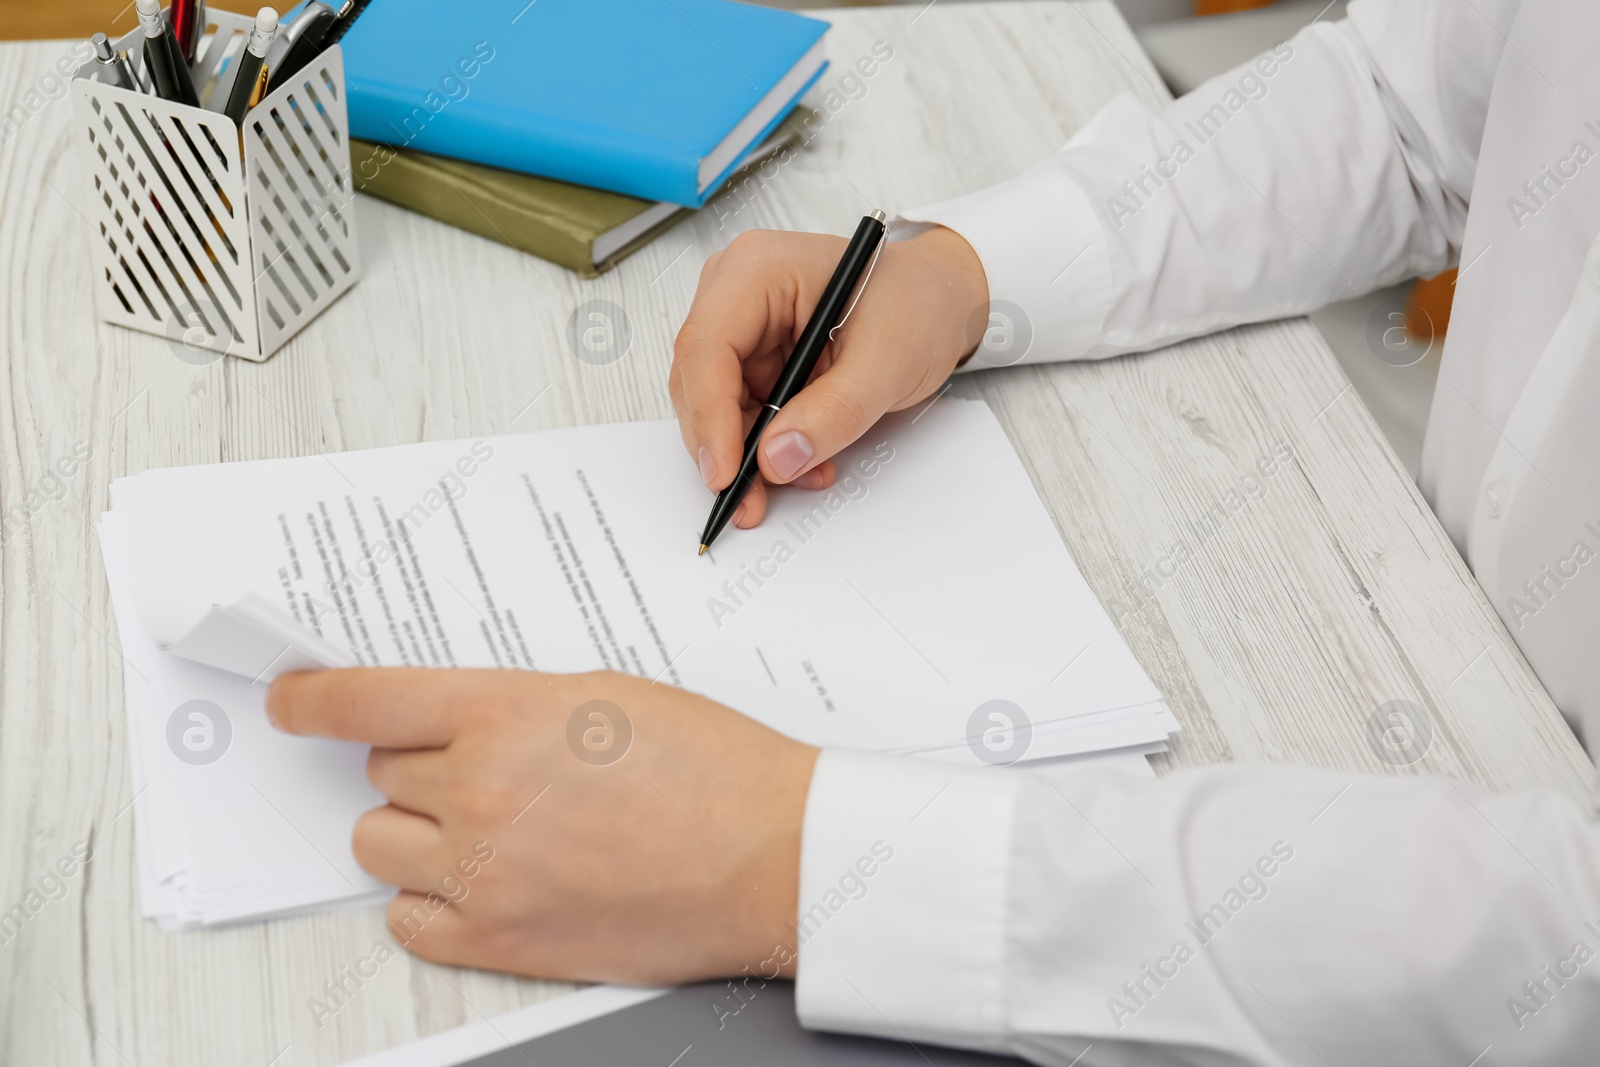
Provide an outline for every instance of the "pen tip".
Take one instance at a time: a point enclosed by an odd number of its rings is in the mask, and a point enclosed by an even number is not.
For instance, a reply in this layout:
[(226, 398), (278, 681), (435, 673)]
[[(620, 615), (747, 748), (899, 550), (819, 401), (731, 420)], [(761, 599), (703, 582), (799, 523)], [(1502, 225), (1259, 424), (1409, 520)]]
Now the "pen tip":
[(702, 555), (707, 551), (708, 546), (704, 544), (701, 544), (697, 554)]

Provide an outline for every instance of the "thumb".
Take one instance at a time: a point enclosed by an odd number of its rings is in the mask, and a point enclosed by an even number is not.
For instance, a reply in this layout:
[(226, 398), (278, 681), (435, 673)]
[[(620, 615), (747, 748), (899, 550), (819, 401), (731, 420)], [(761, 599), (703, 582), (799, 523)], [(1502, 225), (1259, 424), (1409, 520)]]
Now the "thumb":
[(889, 410), (895, 399), (894, 380), (874, 360), (838, 360), (781, 409), (765, 432), (758, 456), (762, 474), (772, 483), (785, 484), (826, 461), (858, 439)]

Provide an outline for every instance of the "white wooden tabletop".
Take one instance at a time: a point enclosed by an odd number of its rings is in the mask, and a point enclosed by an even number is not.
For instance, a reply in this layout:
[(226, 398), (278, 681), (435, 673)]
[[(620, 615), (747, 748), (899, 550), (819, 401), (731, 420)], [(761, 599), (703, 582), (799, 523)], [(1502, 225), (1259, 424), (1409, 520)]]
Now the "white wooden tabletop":
[[(1109, 0), (969, 5), (946, 3), (837, 12), (818, 100), (881, 40), (893, 56), (848, 88), (813, 145), (769, 177), (749, 182), (596, 282), (363, 197), (356, 209), (366, 274), (354, 290), (268, 362), (184, 363), (164, 340), (97, 323), (91, 307), (89, 241), (74, 205), (80, 177), (69, 102), (55, 98), (47, 75), (70, 42), (0, 45), (0, 109), (22, 104), (25, 119), (0, 154), (0, 510), (26, 504), (0, 555), (0, 912), (24, 901), (76, 842), (91, 840), (94, 858), (15, 937), (0, 944), (0, 1063), (194, 1067), (330, 1064), (554, 995), (568, 987), (437, 967), (405, 957), (385, 965), (335, 1017), (318, 1026), (307, 1002), (385, 937), (381, 912), (368, 910), (172, 935), (139, 918), (121, 665), (94, 529), (112, 479), (156, 466), (271, 457), (672, 415), (664, 389), (673, 338), (704, 258), (744, 228), (769, 227), (847, 232), (867, 209), (915, 206), (1008, 178), (1053, 150), (1119, 90), (1159, 103), (1167, 94)], [(1145, 356), (1089, 364), (994, 370), (960, 378), (952, 394), (986, 398), (1007, 428), (1072, 553), (1184, 725), (1163, 767), (1226, 760), (1299, 761), (1373, 773), (1449, 773), (1504, 789), (1542, 783), (1583, 798), (1591, 767), (1315, 331), (1300, 319), (1229, 332)], [(563, 338), (569, 315), (591, 298), (620, 304), (633, 330), (628, 354), (608, 367), (579, 362)], [(1408, 768), (1387, 765), (1368, 741), (1368, 719), (1393, 699), (1423, 706), (1434, 733), (1428, 754)], [(1286, 450), (1293, 458), (1233, 508), (1260, 458)], [(83, 441), (89, 461), (60, 487), (47, 473)]]

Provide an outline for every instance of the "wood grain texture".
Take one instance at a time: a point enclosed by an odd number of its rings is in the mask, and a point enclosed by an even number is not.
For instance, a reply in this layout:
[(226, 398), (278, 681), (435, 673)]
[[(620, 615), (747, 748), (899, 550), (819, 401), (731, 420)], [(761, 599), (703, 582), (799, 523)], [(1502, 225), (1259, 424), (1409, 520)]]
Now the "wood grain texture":
[[(85, 38), (97, 31), (106, 32), (113, 40), (138, 25), (133, 0), (0, 0), (0, 40), (25, 40), (39, 38)], [(214, 0), (208, 6), (221, 10), (252, 14), (261, 5), (250, 0)]]
[[(812, 146), (769, 178), (744, 184), (607, 276), (589, 284), (515, 252), (366, 198), (356, 204), (367, 274), (353, 291), (267, 363), (182, 363), (163, 340), (98, 324), (90, 307), (88, 240), (72, 202), (79, 178), (68, 103), (45, 105), (0, 152), (0, 511), (52, 493), (7, 534), (0, 560), (0, 911), (18, 903), (75, 841), (93, 839), (94, 858), (55, 901), (0, 950), (0, 1064), (288, 1065), (333, 1063), (553, 995), (567, 987), (426, 965), (405, 956), (384, 965), (344, 1010), (318, 1028), (306, 1001), (385, 936), (377, 911), (358, 911), (171, 936), (138, 918), (121, 662), (93, 529), (112, 479), (155, 466), (292, 455), (672, 414), (664, 389), (671, 343), (705, 257), (748, 227), (847, 231), (870, 206), (910, 207), (1003, 180), (1046, 155), (1121, 89), (1158, 103), (1166, 93), (1109, 1), (1081, 3), (935, 4), (837, 13), (825, 90), (880, 39), (895, 55), (833, 116)], [(1589, 764), (1313, 329), (1298, 320), (1233, 331), (1148, 355), (1099, 363), (992, 370), (960, 377), (951, 393), (986, 398), (1008, 429), (1073, 555), (1185, 725), (1165, 766), (1225, 760), (1293, 760), (1373, 773), (1387, 770), (1365, 742), (1365, 723), (1379, 703), (1402, 698), (1427, 706), (1438, 732), (1428, 757), (1406, 771), (1456, 774), (1500, 789), (1544, 783), (1578, 799), (1586, 794)], [(625, 307), (633, 337), (626, 357), (606, 368), (578, 362), (563, 337), (569, 315), (591, 298)], [(25, 98), (67, 43), (0, 46), (0, 108)], [(1286, 446), (1294, 458), (1235, 512), (1196, 533), (1262, 457)], [(93, 455), (59, 492), (46, 473), (81, 439)], [(1194, 549), (1174, 568), (1161, 561), (1184, 538)]]

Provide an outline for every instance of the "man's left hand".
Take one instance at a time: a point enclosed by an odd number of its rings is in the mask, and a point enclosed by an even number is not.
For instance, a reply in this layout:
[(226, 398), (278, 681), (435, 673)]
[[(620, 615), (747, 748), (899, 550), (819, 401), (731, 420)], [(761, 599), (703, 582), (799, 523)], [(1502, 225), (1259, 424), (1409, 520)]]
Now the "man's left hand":
[(670, 983), (755, 971), (793, 974), (793, 942), (802, 818), (816, 751), (704, 697), (620, 673), (561, 675), (495, 670), (354, 669), (284, 675), (270, 687), (267, 713), (282, 731), (371, 743), (368, 777), (390, 804), (364, 814), (354, 829), (353, 853), (364, 870), (401, 890), (389, 910), (390, 930), (411, 951), (440, 962), (559, 979)]

